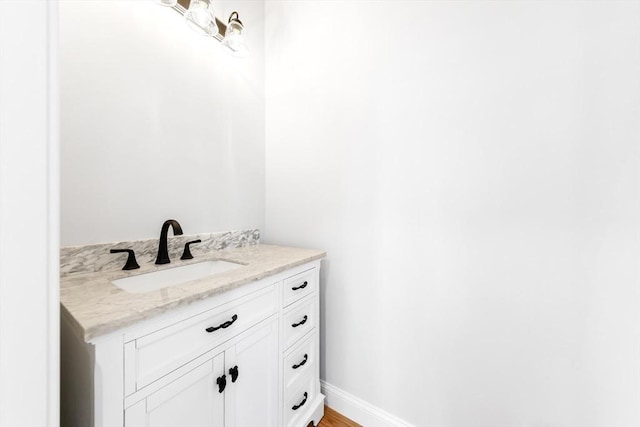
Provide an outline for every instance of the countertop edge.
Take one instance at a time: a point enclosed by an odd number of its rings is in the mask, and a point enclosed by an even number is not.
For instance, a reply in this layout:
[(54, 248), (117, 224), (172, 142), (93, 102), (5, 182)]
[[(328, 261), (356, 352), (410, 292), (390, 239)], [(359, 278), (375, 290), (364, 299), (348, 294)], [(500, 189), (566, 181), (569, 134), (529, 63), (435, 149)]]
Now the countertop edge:
[[(61, 310), (79, 336), (84, 338), (84, 342), (91, 343), (104, 336), (132, 326), (136, 323), (156, 317), (175, 309), (193, 304), (216, 296), (240, 287), (278, 274), (290, 269), (325, 258), (327, 253), (323, 251), (318, 251), (310, 255), (296, 258), (292, 261), (249, 275), (220, 286), (186, 296), (176, 301), (171, 301), (143, 311), (134, 311), (125, 315), (118, 319), (114, 319), (85, 328), (65, 305), (61, 299)], [(288, 249), (295, 249), (297, 248), (280, 247)]]

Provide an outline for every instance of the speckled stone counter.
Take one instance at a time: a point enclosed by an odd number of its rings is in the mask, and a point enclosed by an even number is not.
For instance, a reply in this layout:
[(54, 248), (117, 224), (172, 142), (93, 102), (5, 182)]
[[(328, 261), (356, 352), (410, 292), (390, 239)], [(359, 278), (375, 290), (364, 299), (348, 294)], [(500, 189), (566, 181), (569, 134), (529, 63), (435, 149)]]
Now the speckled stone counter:
[[(61, 278), (60, 300), (63, 312), (77, 329), (78, 334), (88, 341), (100, 336), (166, 312), (172, 309), (198, 301), (281, 272), (299, 265), (323, 258), (326, 253), (316, 250), (294, 248), (260, 244), (215, 251), (188, 261), (175, 260), (166, 265), (142, 264), (140, 269), (131, 271), (105, 271), (65, 276)], [(145, 293), (129, 293), (112, 284), (111, 280), (172, 268), (182, 265), (192, 264), (209, 260), (223, 260), (243, 264), (242, 267), (212, 276)]]

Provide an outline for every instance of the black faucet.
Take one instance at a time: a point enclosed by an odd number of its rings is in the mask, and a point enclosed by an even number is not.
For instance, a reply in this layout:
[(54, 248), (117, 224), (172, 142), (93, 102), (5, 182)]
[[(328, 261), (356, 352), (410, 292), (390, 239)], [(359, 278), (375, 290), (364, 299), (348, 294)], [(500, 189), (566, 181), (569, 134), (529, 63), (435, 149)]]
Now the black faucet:
[(169, 226), (173, 228), (174, 235), (182, 235), (183, 233), (182, 229), (180, 225), (176, 220), (170, 219), (171, 220), (166, 220), (163, 224), (159, 241), (159, 245), (158, 252), (155, 264), (163, 264), (170, 263), (168, 252), (168, 246), (167, 237)]

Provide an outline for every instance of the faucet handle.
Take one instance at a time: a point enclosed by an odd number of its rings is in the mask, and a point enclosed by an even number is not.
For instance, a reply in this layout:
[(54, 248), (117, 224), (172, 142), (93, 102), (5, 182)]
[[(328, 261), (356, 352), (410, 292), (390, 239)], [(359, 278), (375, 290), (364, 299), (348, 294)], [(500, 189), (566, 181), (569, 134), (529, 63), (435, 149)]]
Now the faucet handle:
[(180, 259), (183, 260), (193, 259), (193, 256), (190, 251), (190, 246), (191, 244), (200, 243), (202, 239), (198, 239), (196, 240), (190, 241), (185, 244), (184, 250), (182, 255)]
[(134, 250), (132, 249), (112, 249), (111, 248), (110, 253), (128, 253), (128, 257), (125, 266), (121, 269), (124, 270), (131, 270), (140, 268), (136, 260)]

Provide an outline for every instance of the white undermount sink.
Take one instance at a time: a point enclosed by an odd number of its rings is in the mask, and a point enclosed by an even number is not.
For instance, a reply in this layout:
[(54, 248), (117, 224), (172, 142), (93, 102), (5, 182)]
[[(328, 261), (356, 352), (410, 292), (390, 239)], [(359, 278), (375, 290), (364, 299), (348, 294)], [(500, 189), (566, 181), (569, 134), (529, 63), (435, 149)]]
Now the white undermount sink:
[(244, 265), (227, 261), (215, 260), (186, 265), (162, 270), (114, 280), (111, 281), (114, 285), (130, 293), (144, 293), (188, 282), (194, 280), (214, 275), (236, 269)]

